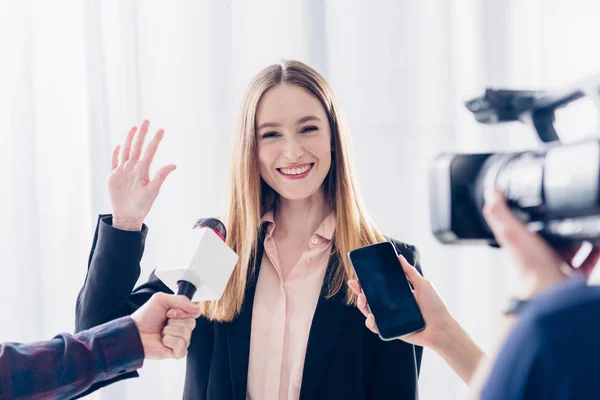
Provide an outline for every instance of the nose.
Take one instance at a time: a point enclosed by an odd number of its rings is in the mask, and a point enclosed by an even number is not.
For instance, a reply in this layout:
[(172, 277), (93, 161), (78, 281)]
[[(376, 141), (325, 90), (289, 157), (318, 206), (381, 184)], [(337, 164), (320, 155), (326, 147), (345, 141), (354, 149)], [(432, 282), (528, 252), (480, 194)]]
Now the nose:
[(304, 149), (301, 143), (300, 143), (294, 138), (288, 138), (286, 141), (283, 154), (286, 159), (291, 163), (296, 163), (300, 161), (304, 154)]

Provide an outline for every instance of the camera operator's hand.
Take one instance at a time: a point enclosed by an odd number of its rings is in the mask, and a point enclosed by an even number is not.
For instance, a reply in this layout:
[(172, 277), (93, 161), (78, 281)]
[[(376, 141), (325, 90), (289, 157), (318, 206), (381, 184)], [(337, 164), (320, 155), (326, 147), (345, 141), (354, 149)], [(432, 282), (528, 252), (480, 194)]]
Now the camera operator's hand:
[(142, 228), (143, 223), (153, 204), (166, 177), (175, 169), (175, 165), (166, 165), (159, 169), (154, 178), (150, 181), (149, 172), (150, 166), (164, 134), (164, 130), (158, 130), (153, 139), (148, 145), (142, 158), (140, 159), (142, 148), (148, 129), (149, 122), (145, 120), (138, 132), (137, 127), (131, 129), (126, 137), (123, 147), (117, 146), (113, 152), (112, 169), (108, 179), (108, 187), (113, 213), (113, 220), (112, 224), (115, 228), (123, 230), (138, 231)]
[[(499, 191), (496, 190), (486, 194), (486, 202), (483, 213), (490, 228), (494, 234), (497, 242), (509, 251), (516, 263), (522, 276), (523, 285), (517, 294), (519, 298), (526, 299), (534, 296), (540, 292), (548, 289), (565, 280), (569, 275), (573, 259), (579, 250), (579, 246), (573, 246), (566, 248), (554, 250), (538, 235), (529, 231), (523, 222), (518, 219), (510, 210), (505, 199)], [(594, 247), (585, 260), (576, 269), (588, 276), (598, 261), (600, 254), (600, 247)]]
[[(479, 362), (484, 355), (480, 348), (475, 344), (459, 323), (452, 316), (431, 281), (425, 278), (403, 257), (399, 256), (400, 263), (408, 279), (414, 288), (413, 293), (425, 321), (425, 329), (419, 332), (402, 337), (401, 340), (412, 344), (431, 348), (443, 357), (460, 377), (466, 382), (470, 380)], [(367, 299), (360, 286), (359, 281), (351, 280), (347, 283), (357, 295), (357, 307), (366, 318), (365, 323), (368, 329), (375, 333), (378, 333), (374, 316), (369, 311)]]
[[(566, 280), (572, 272), (573, 260), (581, 246), (571, 246), (559, 249), (554, 249), (538, 235), (529, 231), (524, 223), (515, 216), (508, 206), (505, 198), (499, 191), (495, 190), (486, 194), (486, 202), (483, 212), (485, 218), (499, 245), (507, 249), (515, 261), (521, 275), (522, 286), (515, 295), (521, 299), (525, 300), (553, 287)], [(502, 319), (501, 330), (497, 346), (491, 353), (491, 357), (480, 364), (470, 385), (470, 398), (480, 398), (483, 387), (489, 376), (506, 339), (513, 330), (517, 320), (512, 314)], [(600, 248), (595, 246), (576, 270), (588, 277), (600, 257)]]

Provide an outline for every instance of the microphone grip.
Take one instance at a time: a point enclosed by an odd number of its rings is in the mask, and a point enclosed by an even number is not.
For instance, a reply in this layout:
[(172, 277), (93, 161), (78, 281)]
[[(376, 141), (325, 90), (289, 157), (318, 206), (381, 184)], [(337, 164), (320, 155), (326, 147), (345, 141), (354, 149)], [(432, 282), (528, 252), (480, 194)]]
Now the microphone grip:
[(187, 297), (188, 299), (192, 300), (193, 297), (197, 289), (196, 286), (189, 282), (184, 280), (181, 280), (177, 282), (178, 288), (178, 295), (183, 295)]

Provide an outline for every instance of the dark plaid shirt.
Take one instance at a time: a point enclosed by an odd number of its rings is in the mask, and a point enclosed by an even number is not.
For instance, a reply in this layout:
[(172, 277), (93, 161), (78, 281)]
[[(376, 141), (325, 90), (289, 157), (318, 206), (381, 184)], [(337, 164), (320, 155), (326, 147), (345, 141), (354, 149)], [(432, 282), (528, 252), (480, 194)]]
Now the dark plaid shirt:
[(59, 399), (70, 398), (83, 392), (96, 382), (113, 378), (121, 374), (139, 369), (143, 365), (144, 352), (138, 330), (131, 317), (124, 317), (79, 333), (75, 335), (61, 334), (51, 340), (29, 344), (11, 343), (0, 344), (0, 399)]

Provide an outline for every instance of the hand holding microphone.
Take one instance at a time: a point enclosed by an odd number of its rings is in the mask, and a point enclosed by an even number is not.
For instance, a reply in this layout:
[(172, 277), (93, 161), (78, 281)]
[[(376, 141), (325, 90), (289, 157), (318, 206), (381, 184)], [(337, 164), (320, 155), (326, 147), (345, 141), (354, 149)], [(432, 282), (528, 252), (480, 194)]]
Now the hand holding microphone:
[(179, 359), (185, 356), (191, 339), (191, 334), (195, 326), (195, 316), (199, 311), (199, 306), (191, 302), (186, 297), (170, 295), (163, 293), (156, 293), (141, 307), (131, 316), (138, 329), (144, 350), (144, 358), (157, 360), (171, 358)]

